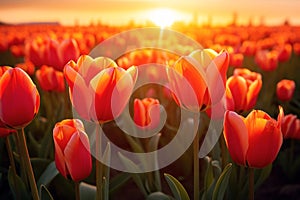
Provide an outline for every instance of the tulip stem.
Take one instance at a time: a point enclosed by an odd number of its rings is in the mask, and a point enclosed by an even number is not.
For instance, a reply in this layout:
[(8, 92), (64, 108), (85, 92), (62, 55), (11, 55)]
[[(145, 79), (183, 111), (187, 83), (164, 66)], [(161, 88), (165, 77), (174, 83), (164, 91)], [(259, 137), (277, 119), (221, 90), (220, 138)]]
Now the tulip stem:
[(101, 162), (101, 157), (102, 155), (101, 150), (101, 146), (102, 128), (101, 124), (100, 124), (96, 126), (96, 184), (97, 192), (96, 199), (98, 200), (102, 200), (103, 198), (102, 186), (103, 180), (103, 165)]
[(198, 156), (199, 148), (199, 141), (198, 124), (198, 119), (196, 113), (194, 116), (194, 133), (195, 137), (193, 141), (193, 148), (194, 172), (194, 200), (199, 200), (199, 160)]
[(75, 198), (76, 200), (80, 200), (80, 195), (79, 186), (79, 182), (77, 181), (74, 182), (75, 188)]
[(14, 160), (13, 153), (10, 142), (9, 137), (8, 135), (6, 138), (5, 136), (5, 141), (8, 154), (11, 166), (11, 167), (13, 174), (13, 183), (16, 190), (16, 199), (20, 199), (19, 192), (19, 191), (16, 178), (17, 176), (16, 168)]
[(22, 167), (21, 168), (21, 175), (20, 175), (26, 187), (28, 188), (28, 181), (27, 177), (26, 168), (22, 166), (25, 166), (24, 159), (21, 158), (21, 154), (20, 151), (21, 153), (20, 144), (20, 138), (18, 132), (15, 133), (17, 134), (14, 134), (16, 141), (16, 145), (18, 149), (18, 153), (20, 158), (20, 163)]
[(20, 129), (22, 130), (18, 130), (19, 141), (19, 145), (20, 157), (23, 161), (23, 164), (26, 166), (21, 166), (26, 169), (30, 185), (32, 195), (34, 200), (39, 200), (39, 198), (37, 186), (35, 180), (33, 171), (29, 155), (24, 132), (24, 128)]
[(254, 168), (249, 167), (249, 200), (254, 200)]

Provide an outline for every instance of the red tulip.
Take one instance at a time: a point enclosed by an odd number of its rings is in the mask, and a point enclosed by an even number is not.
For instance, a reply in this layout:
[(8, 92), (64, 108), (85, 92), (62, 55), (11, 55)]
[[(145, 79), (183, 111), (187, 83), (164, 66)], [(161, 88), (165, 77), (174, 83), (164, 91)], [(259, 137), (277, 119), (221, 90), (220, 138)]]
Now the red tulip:
[(289, 60), (291, 56), (292, 50), (292, 46), (289, 44), (284, 44), (282, 45), (277, 47), (276, 49), (278, 52), (278, 61), (281, 62), (285, 62)]
[(262, 86), (262, 79), (260, 74), (255, 72), (251, 72), (251, 71), (245, 68), (241, 69), (235, 69), (234, 72), (233, 76), (229, 77), (227, 81), (227, 86), (230, 90), (234, 101), (234, 110), (238, 112), (240, 112), (252, 109), (256, 103), (258, 95)]
[(154, 129), (155, 128), (158, 126), (160, 119), (160, 111), (159, 104), (160, 104), (158, 99), (150, 98), (145, 98), (141, 100), (139, 99), (135, 99), (134, 102), (134, 122), (143, 129), (144, 128)]
[(266, 71), (271, 71), (275, 70), (278, 66), (278, 52), (274, 50), (272, 51), (262, 50), (260, 50), (256, 52), (255, 59), (256, 64), (263, 70)]
[[(208, 107), (212, 104), (218, 103), (221, 99), (225, 92), (226, 74), (228, 68), (229, 62), (229, 56), (227, 52), (222, 52), (218, 54), (214, 51), (210, 49), (205, 49), (202, 51), (197, 51), (193, 52), (188, 56), (184, 56), (178, 59), (172, 68), (168, 69), (168, 76), (171, 89), (174, 91), (174, 98), (178, 105), (182, 106), (182, 107), (192, 111), (197, 112)], [(208, 92), (212, 92), (211, 94)]]
[(90, 146), (88, 137), (85, 132), (84, 127), (81, 121), (77, 119), (67, 119), (55, 124), (53, 131), (53, 136), (55, 148), (55, 160), (56, 166), (58, 170), (66, 179), (69, 174), (71, 176), (72, 180), (77, 181), (81, 180), (87, 177), (91, 173), (92, 167), (92, 163), (90, 151)]
[(35, 70), (35, 68), (32, 62), (28, 61), (23, 62), (25, 63), (18, 63), (14, 66), (17, 67), (18, 67), (25, 71), (28, 75), (32, 76), (34, 74)]
[(70, 61), (65, 67), (64, 71), (64, 75), (69, 85), (70, 97), (73, 105), (80, 116), (88, 120), (104, 122), (112, 120), (119, 116), (125, 107), (131, 95), (137, 76), (137, 70), (134, 66), (129, 68), (128, 70), (118, 67), (114, 61), (105, 57), (100, 57), (93, 59), (89, 56), (81, 56), (76, 63), (74, 61)]
[(292, 99), (295, 89), (296, 86), (294, 81), (292, 80), (284, 79), (277, 83), (277, 84), (276, 90), (277, 98), (282, 101), (288, 101)]
[(40, 102), (40, 97), (38, 91), (36, 87), (30, 78), (22, 69), (18, 68), (11, 68), (4, 72), (4, 73), (0, 79), (0, 118), (7, 126), (15, 128), (20, 128), (24, 127), (30, 123), (33, 119), (37, 113), (39, 108)]
[(281, 123), (283, 115), (283, 110), (280, 106), (280, 110), (277, 121), (273, 119), (266, 113), (262, 111), (258, 110), (253, 110), (245, 119), (243, 116), (239, 115), (233, 111), (226, 111), (225, 115), (224, 126), (224, 135), (227, 146), (230, 154), (233, 161), (240, 165), (252, 167), (257, 168), (262, 168), (272, 163), (275, 159), (279, 151), (282, 144), (283, 138), (281, 130)]
[(282, 126), (281, 128), (284, 139), (285, 138), (300, 139), (300, 119), (298, 119), (296, 115), (290, 114), (286, 115), (282, 118)]
[(50, 40), (46, 50), (47, 62), (48, 63), (43, 63), (55, 68), (56, 70), (63, 71), (64, 66), (71, 60), (77, 60), (80, 54), (79, 48), (75, 40), (73, 39), (66, 39), (61, 42), (59, 42), (55, 40)]
[(36, 71), (36, 77), (39, 84), (42, 89), (46, 91), (51, 91), (64, 92), (65, 90), (65, 86), (63, 73), (45, 65), (43, 65), (40, 69)]

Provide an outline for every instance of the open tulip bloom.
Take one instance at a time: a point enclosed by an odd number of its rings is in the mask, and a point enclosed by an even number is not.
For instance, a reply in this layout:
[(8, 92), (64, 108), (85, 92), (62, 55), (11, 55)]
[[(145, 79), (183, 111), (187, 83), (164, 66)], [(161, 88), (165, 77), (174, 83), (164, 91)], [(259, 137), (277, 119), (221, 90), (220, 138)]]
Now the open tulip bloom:
[(105, 57), (99, 57), (94, 59), (89, 56), (85, 55), (80, 57), (77, 62), (71, 61), (64, 67), (64, 75), (69, 85), (69, 89), (71, 101), (75, 109), (82, 118), (93, 121), (106, 122), (117, 118), (121, 113), (129, 100), (135, 84), (137, 76), (137, 70), (134, 66), (125, 70), (117, 65), (113, 60)]
[(270, 164), (274, 161), (279, 151), (283, 141), (283, 136), (281, 130), (281, 123), (283, 115), (283, 109), (280, 107), (277, 121), (272, 118), (266, 113), (260, 110), (254, 110), (245, 118), (232, 111), (226, 111), (225, 115), (224, 124), (224, 135), (227, 146), (230, 154), (233, 161), (240, 165), (247, 166), (254, 168), (261, 168), (265, 167)]

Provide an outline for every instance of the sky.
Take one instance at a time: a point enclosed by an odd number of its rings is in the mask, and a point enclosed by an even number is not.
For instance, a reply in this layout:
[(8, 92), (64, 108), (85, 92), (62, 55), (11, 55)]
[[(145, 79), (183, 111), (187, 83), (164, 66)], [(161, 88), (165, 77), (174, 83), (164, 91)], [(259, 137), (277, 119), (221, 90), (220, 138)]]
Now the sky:
[(300, 0), (71, 0), (1, 0), (0, 5), (0, 21), (11, 23), (34, 22), (59, 22), (65, 25), (74, 25), (74, 22), (85, 25), (91, 23), (96, 23), (100, 21), (107, 24), (115, 24), (120, 25), (128, 23), (128, 21), (133, 20), (137, 23), (142, 23), (148, 20), (152, 20), (154, 15), (159, 15), (155, 18), (165, 18), (153, 10), (170, 10), (173, 12), (172, 16), (176, 21), (181, 20), (187, 22), (192, 20), (194, 16), (197, 16), (197, 23), (203, 23), (210, 19), (212, 23), (217, 24), (227, 23), (232, 20), (233, 12), (237, 14), (239, 23), (246, 25), (251, 17), (253, 24), (259, 24), (262, 18), (266, 24), (280, 24), (287, 18), (293, 24), (300, 24)]

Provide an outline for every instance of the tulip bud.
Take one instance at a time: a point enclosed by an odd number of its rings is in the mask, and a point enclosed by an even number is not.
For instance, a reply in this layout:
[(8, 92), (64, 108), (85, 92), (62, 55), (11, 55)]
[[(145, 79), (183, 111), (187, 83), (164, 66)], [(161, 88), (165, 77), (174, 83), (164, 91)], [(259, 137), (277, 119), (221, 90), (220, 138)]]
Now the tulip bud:
[(294, 92), (296, 86), (294, 81), (292, 80), (290, 80), (284, 79), (277, 83), (276, 94), (278, 99), (282, 101), (288, 101), (292, 99)]
[(53, 136), (55, 148), (55, 160), (56, 166), (58, 170), (66, 179), (69, 174), (71, 176), (72, 180), (77, 181), (81, 180), (89, 176), (91, 172), (92, 168), (92, 163), (90, 151), (90, 146), (88, 137), (85, 132), (84, 127), (81, 121), (77, 119), (66, 119), (62, 121), (57, 123), (56, 124), (53, 130)]
[(0, 81), (0, 119), (8, 126), (14, 128), (22, 128), (28, 125), (33, 119), (37, 113), (39, 109), (40, 103), (40, 97), (38, 91), (36, 87), (28, 75), (22, 69), (18, 68), (10, 68), (1, 76)]

